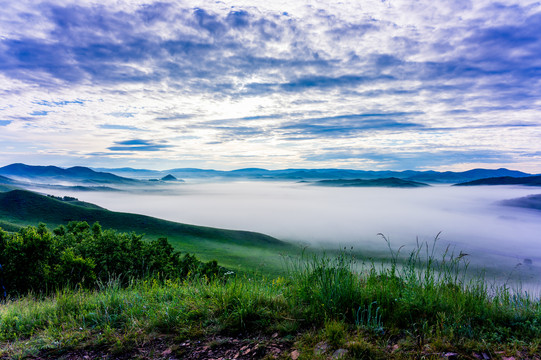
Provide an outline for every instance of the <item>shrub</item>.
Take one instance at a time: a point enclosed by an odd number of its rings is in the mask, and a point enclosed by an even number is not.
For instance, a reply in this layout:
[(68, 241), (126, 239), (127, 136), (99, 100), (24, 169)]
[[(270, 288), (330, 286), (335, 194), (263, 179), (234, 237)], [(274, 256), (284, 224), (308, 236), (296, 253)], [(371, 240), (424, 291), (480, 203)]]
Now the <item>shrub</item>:
[(43, 223), (36, 227), (31, 226), (23, 228), (18, 233), (8, 233), (0, 229), (0, 263), (3, 269), (1, 276), (7, 292), (12, 296), (29, 292), (46, 293), (68, 286), (92, 287), (99, 283), (104, 283), (113, 278), (119, 280), (122, 285), (126, 285), (132, 280), (152, 277), (167, 278), (185, 278), (189, 276), (203, 276), (209, 278), (219, 276), (225, 272), (215, 261), (202, 263), (193, 255), (180, 253), (173, 248), (165, 237), (146, 242), (141, 235), (122, 233), (111, 230), (103, 230), (97, 222), (91, 226), (84, 222), (70, 222), (65, 226), (61, 226), (50, 232)]

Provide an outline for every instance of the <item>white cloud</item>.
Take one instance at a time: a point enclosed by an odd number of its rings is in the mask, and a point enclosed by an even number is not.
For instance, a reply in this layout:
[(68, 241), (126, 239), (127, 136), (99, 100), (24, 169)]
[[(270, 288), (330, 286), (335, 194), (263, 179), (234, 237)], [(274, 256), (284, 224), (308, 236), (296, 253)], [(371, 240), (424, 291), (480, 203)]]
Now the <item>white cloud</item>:
[[(0, 99), (1, 141), (10, 142), (22, 160), (31, 159), (34, 153), (24, 145), (29, 141), (39, 145), (43, 154), (73, 156), (74, 165), (87, 153), (87, 161), (103, 162), (107, 155), (127, 161), (152, 157), (171, 162), (194, 159), (205, 165), (220, 168), (242, 167), (248, 164), (272, 168), (333, 166), (369, 168), (387, 166), (388, 162), (358, 157), (306, 162), (317, 153), (324, 160), (325, 146), (343, 152), (370, 147), (399, 160), (402, 154), (457, 148), (471, 152), (471, 165), (482, 163), (476, 154), (498, 150), (514, 160), (506, 165), (540, 173), (538, 165), (539, 113), (539, 54), (541, 43), (538, 21), (541, 8), (536, 2), (503, 2), (477, 1), (414, 3), (408, 1), (332, 2), (315, 1), (309, 5), (286, 1), (246, 1), (149, 3), (141, 1), (121, 1), (106, 4), (90, 1), (41, 2), (43, 3), (9, 2), (0, 16), (0, 82), (2, 90)], [(413, 113), (406, 121), (416, 126), (395, 126), (401, 121), (373, 123), (371, 127), (351, 120), (340, 133), (335, 127), (313, 129), (315, 119), (374, 113)], [(153, 139), (171, 145), (154, 151), (120, 154), (111, 149), (116, 142), (140, 138), (141, 129)], [(446, 166), (457, 169), (468, 163), (467, 157)], [(285, 124), (297, 124), (298, 133), (284, 130)], [(441, 167), (441, 160), (436, 156), (426, 166)], [(391, 166), (416, 166), (411, 161)], [(66, 103), (51, 108), (44, 103)], [(14, 157), (6, 154), (4, 162)]]

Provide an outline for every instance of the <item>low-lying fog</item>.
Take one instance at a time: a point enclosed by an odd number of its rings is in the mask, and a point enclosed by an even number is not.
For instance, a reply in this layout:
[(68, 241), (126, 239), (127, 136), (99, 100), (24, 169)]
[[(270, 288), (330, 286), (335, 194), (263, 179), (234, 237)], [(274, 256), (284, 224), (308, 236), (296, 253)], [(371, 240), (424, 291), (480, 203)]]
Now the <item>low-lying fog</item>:
[(446, 185), (411, 189), (379, 188), (341, 188), (312, 186), (304, 184), (253, 181), (170, 185), (153, 192), (78, 192), (48, 189), (47, 193), (73, 196), (115, 211), (139, 213), (179, 222), (216, 227), (257, 231), (282, 239), (336, 250), (340, 246), (354, 246), (355, 250), (373, 253), (386, 250), (386, 244), (376, 233), (383, 233), (390, 239), (394, 248), (404, 245), (413, 246), (417, 239), (430, 242), (441, 231), (439, 244), (443, 247), (450, 243), (457, 253), (461, 250), (468, 253), (471, 264), (497, 268), (514, 276), (518, 274), (527, 282), (537, 281), (541, 274), (541, 211), (499, 206), (497, 201), (541, 193), (538, 188), (514, 186), (451, 187)]

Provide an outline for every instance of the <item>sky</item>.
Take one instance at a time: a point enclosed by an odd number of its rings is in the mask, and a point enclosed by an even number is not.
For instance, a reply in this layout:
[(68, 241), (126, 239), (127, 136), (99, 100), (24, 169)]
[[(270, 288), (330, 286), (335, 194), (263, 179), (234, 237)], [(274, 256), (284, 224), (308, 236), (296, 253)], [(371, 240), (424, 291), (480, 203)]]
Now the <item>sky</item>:
[(370, 170), (460, 170), (503, 167), (541, 174), (541, 4), (536, 1), (397, 1), (393, 0), (363, 1), (162, 1), (27, 1), (0, 1), (0, 166), (18, 162), (36, 165), (124, 167), (159, 169), (193, 167), (229, 170), (248, 167), (275, 168), (344, 168)]

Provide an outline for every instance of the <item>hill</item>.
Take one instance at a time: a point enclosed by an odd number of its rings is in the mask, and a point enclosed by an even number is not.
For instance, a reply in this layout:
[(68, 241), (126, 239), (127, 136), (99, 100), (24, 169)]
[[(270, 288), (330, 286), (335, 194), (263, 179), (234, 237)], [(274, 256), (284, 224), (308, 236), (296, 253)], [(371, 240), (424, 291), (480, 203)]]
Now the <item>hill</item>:
[(387, 187), (408, 188), (412, 188), (429, 186), (428, 184), (406, 180), (390, 177), (392, 178), (386, 178), (367, 180), (357, 179), (347, 180), (349, 179), (327, 180), (323, 180), (312, 183), (314, 185), (320, 186), (343, 187)]
[(537, 210), (541, 210), (541, 194), (537, 194), (524, 197), (513, 199), (501, 201), (500, 204), (507, 206), (520, 207), (524, 208)]
[(0, 174), (0, 184), (11, 184), (15, 182), (11, 179), (4, 176), (1, 176)]
[(51, 227), (65, 224), (70, 221), (85, 221), (91, 224), (98, 221), (104, 228), (111, 228), (125, 232), (133, 232), (145, 234), (147, 238), (154, 239), (165, 236), (179, 250), (193, 253), (205, 260), (220, 259), (224, 266), (237, 269), (243, 265), (253, 269), (260, 267), (264, 252), (267, 265), (273, 267), (270, 271), (275, 271), (280, 268), (280, 252), (291, 246), (273, 237), (258, 233), (246, 231), (227, 230), (172, 222), (142, 215), (109, 211), (92, 204), (79, 202), (75, 199), (44, 196), (33, 192), (22, 190), (14, 190), (0, 194), (0, 225), (7, 230), (13, 231), (24, 225), (36, 225), (41, 222), (45, 223)]
[(170, 174), (169, 174), (165, 176), (160, 179), (162, 181), (170, 181), (183, 182), (183, 181), (178, 179), (174, 176)]
[(96, 170), (111, 172), (119, 175), (137, 178), (156, 178), (170, 174), (178, 178), (204, 178), (270, 180), (278, 180), (282, 181), (293, 180), (306, 180), (373, 179), (393, 177), (411, 181), (435, 183), (453, 183), (470, 181), (484, 178), (505, 176), (522, 177), (533, 175), (522, 172), (503, 168), (497, 169), (474, 169), (462, 172), (414, 171), (416, 170), (394, 171), (387, 170), (379, 171), (373, 171), (346, 169), (288, 169), (270, 170), (258, 168), (250, 168), (227, 171), (191, 168), (178, 168), (160, 171), (152, 170), (125, 168), (110, 169), (102, 168)]
[(504, 167), (499, 169), (474, 169), (462, 172), (453, 172), (449, 171), (445, 172), (441, 172), (429, 171), (413, 175), (408, 177), (409, 180), (431, 182), (454, 183), (472, 181), (486, 178), (495, 177), (511, 176), (516, 178), (530, 176), (532, 175), (523, 172), (505, 169)]
[(453, 186), (465, 186), (488, 185), (518, 185), (537, 186), (541, 186), (541, 175), (536, 175), (538, 176), (518, 177), (505, 176), (503, 177), (494, 177), (476, 180), (457, 184)]
[(88, 183), (94, 183), (137, 184), (138, 180), (127, 178), (104, 172), (97, 172), (89, 168), (78, 166), (65, 169), (54, 166), (35, 166), (16, 163), (0, 168), (0, 175), (10, 176), (18, 180), (22, 179), (37, 182), (66, 181)]

